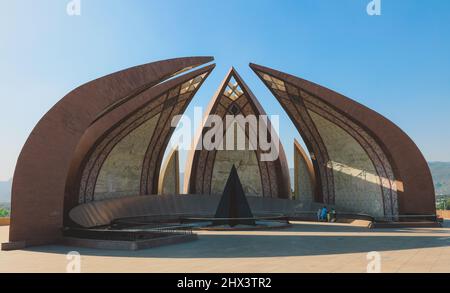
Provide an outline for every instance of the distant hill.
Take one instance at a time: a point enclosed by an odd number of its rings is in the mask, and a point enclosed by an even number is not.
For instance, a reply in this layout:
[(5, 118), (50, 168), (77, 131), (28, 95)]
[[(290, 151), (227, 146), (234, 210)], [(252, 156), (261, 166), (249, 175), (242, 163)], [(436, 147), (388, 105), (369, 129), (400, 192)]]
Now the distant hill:
[(7, 181), (0, 181), (0, 203), (3, 202), (10, 202), (11, 200), (11, 195), (12, 179), (11, 179)]
[(435, 187), (436, 191), (436, 194), (450, 195), (450, 162), (429, 162), (430, 169), (432, 174)]

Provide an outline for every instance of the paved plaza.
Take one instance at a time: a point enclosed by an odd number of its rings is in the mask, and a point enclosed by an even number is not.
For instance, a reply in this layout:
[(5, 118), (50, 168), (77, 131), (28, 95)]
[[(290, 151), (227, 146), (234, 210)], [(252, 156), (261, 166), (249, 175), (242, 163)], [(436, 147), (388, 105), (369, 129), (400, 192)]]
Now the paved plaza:
[[(336, 224), (293, 222), (292, 228), (270, 231), (234, 232), (199, 232), (199, 240), (193, 242), (137, 251), (115, 251), (78, 248), (54, 245), (37, 247), (16, 251), (0, 251), (0, 272), (65, 272), (67, 264), (66, 254), (71, 251), (78, 251), (81, 255), (81, 272), (179, 272), (183, 273), (196, 272), (241, 272), (245, 273), (270, 272), (367, 272), (367, 252), (378, 251), (381, 256), (381, 272), (450, 272), (450, 223), (447, 221), (442, 228), (374, 229), (345, 224)], [(6, 242), (9, 227), (0, 227), (0, 242)]]

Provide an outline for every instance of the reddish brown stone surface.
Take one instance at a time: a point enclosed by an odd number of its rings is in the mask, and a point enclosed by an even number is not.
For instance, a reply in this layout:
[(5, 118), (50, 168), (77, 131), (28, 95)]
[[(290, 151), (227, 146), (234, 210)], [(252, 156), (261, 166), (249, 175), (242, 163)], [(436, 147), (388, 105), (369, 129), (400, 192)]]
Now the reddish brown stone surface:
[[(66, 190), (66, 199), (65, 210), (69, 210), (78, 204), (94, 200), (94, 192), (98, 175), (104, 162), (115, 145), (137, 127), (157, 114), (161, 114), (157, 126), (158, 132), (151, 139), (145, 159), (141, 183), (141, 194), (152, 194), (156, 193), (154, 182), (159, 176), (159, 168), (155, 162), (161, 161), (164, 154), (163, 150), (167, 144), (173, 130), (169, 125), (174, 116), (183, 113), (185, 109), (203, 82), (208, 76), (215, 65), (210, 65), (153, 87), (142, 93), (123, 105), (106, 114), (89, 127), (77, 148), (75, 158), (72, 162), (71, 171), (68, 177), (69, 186)], [(201, 75), (205, 75), (195, 90), (180, 96), (180, 85)], [(157, 170), (149, 175), (149, 170)], [(167, 103), (173, 99), (174, 103)], [(150, 167), (149, 162), (154, 162)], [(158, 147), (154, 146), (158, 143)]]
[[(213, 57), (193, 57), (166, 60), (135, 67), (106, 76), (82, 85), (61, 99), (38, 123), (27, 140), (19, 156), (13, 180), (12, 195), (12, 209), (10, 233), (11, 248), (51, 243), (61, 238), (64, 217), (72, 207), (79, 203), (80, 175), (88, 160), (100, 144), (105, 141), (113, 143), (118, 135), (111, 135), (116, 130), (128, 123), (138, 110), (146, 107), (155, 112), (168, 112), (161, 117), (169, 117), (174, 113), (182, 113), (193, 95), (178, 92), (176, 100), (168, 99), (169, 92), (184, 82), (203, 73), (209, 74), (215, 66), (208, 66), (172, 79), (166, 80), (181, 72), (211, 61)], [(401, 183), (400, 188), (394, 192), (384, 191), (386, 215), (395, 215), (394, 207), (398, 207), (398, 215), (435, 214), (435, 195), (431, 175), (425, 159), (413, 141), (397, 126), (376, 112), (342, 95), (308, 81), (268, 68), (252, 64), (252, 69), (259, 75), (266, 73), (283, 81), (288, 87), (285, 92), (292, 90), (302, 91), (302, 106), (325, 117), (346, 131), (366, 150), (377, 170), (378, 175)], [(295, 106), (296, 112), (288, 110), (293, 106), (291, 98), (271, 89), (279, 100), (284, 99), (287, 112), (304, 136), (308, 148), (320, 162), (314, 165), (319, 199), (332, 203), (334, 199), (333, 173), (324, 166), (328, 161), (325, 147), (305, 108)], [(172, 130), (167, 125), (167, 118), (150, 144), (143, 166), (141, 192), (145, 194), (156, 193), (159, 171), (163, 154)], [(281, 148), (279, 161), (268, 163), (261, 167), (263, 179), (271, 183), (264, 191), (265, 195), (272, 197), (286, 197), (289, 193), (289, 178), (285, 156)], [(202, 166), (199, 170), (205, 171), (201, 176), (191, 175), (190, 187), (195, 192), (207, 193), (210, 188), (210, 177), (214, 162), (214, 154), (201, 153), (197, 158), (192, 157), (195, 165)], [(263, 113), (262, 108), (239, 76), (235, 75), (248, 99), (237, 99), (232, 103), (224, 99), (215, 112), (222, 115), (230, 111), (234, 103), (243, 114)], [(106, 148), (98, 154), (108, 155)]]
[[(360, 140), (361, 145), (370, 154), (369, 146), (376, 154), (377, 150), (372, 144), (377, 144), (380, 148), (378, 155), (386, 157), (386, 162), (379, 156), (380, 164), (384, 167), (391, 167), (395, 181), (399, 183), (396, 192), (398, 215), (432, 215), (436, 213), (435, 204), (435, 193), (431, 173), (424, 157), (413, 141), (399, 127), (378, 113), (340, 94), (321, 86), (294, 76), (265, 67), (254, 64), (249, 65), (266, 84), (284, 107), (298, 129), (302, 133), (304, 129), (295, 123), (298, 116), (288, 104), (292, 97), (288, 86), (292, 86), (303, 93), (299, 93), (306, 107), (311, 107), (308, 97), (314, 97), (318, 102), (315, 106), (320, 105), (322, 111), (326, 111), (328, 115), (333, 115), (335, 119), (340, 119), (340, 127), (359, 129)], [(283, 81), (287, 88), (281, 91), (264, 80), (264, 73)], [(315, 143), (303, 136), (308, 147), (315, 156), (322, 156), (310, 145)], [(322, 170), (320, 179), (325, 177)], [(366, 145), (361, 142), (366, 139)], [(345, 131), (352, 133), (349, 129)], [(393, 210), (391, 215), (395, 215)], [(322, 186), (322, 194), (324, 189)]]
[(212, 61), (213, 57), (191, 57), (166, 60), (135, 67), (106, 76), (83, 85), (72, 91), (57, 103), (39, 122), (33, 130), (26, 142), (19, 156), (14, 174), (12, 192), (12, 209), (10, 235), (10, 242), (24, 242), (28, 245), (36, 245), (54, 242), (60, 238), (63, 225), (63, 205), (66, 186), (66, 181), (75, 151), (85, 131), (103, 114), (110, 111), (111, 106), (121, 102), (141, 91), (149, 88), (181, 71)]

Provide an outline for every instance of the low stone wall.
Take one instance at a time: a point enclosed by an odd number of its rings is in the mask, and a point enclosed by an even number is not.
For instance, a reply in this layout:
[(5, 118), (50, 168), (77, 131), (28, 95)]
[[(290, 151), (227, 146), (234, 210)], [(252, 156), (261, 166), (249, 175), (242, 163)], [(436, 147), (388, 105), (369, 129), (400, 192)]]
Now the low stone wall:
[(450, 219), (450, 210), (437, 210), (437, 214), (438, 216), (443, 218), (446, 219)]
[(10, 218), (8, 217), (0, 217), (0, 226), (6, 226), (10, 225)]

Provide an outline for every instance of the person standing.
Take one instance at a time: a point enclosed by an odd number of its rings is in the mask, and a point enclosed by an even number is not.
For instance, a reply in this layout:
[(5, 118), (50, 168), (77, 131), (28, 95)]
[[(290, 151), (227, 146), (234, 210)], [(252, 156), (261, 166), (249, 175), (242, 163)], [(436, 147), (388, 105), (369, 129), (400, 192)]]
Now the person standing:
[(332, 222), (336, 222), (336, 219), (337, 221), (336, 213), (335, 209), (332, 209), (330, 213), (331, 214), (330, 221)]
[(327, 215), (328, 211), (326, 206), (325, 205), (322, 209), (321, 214), (321, 220), (326, 221), (327, 217)]

